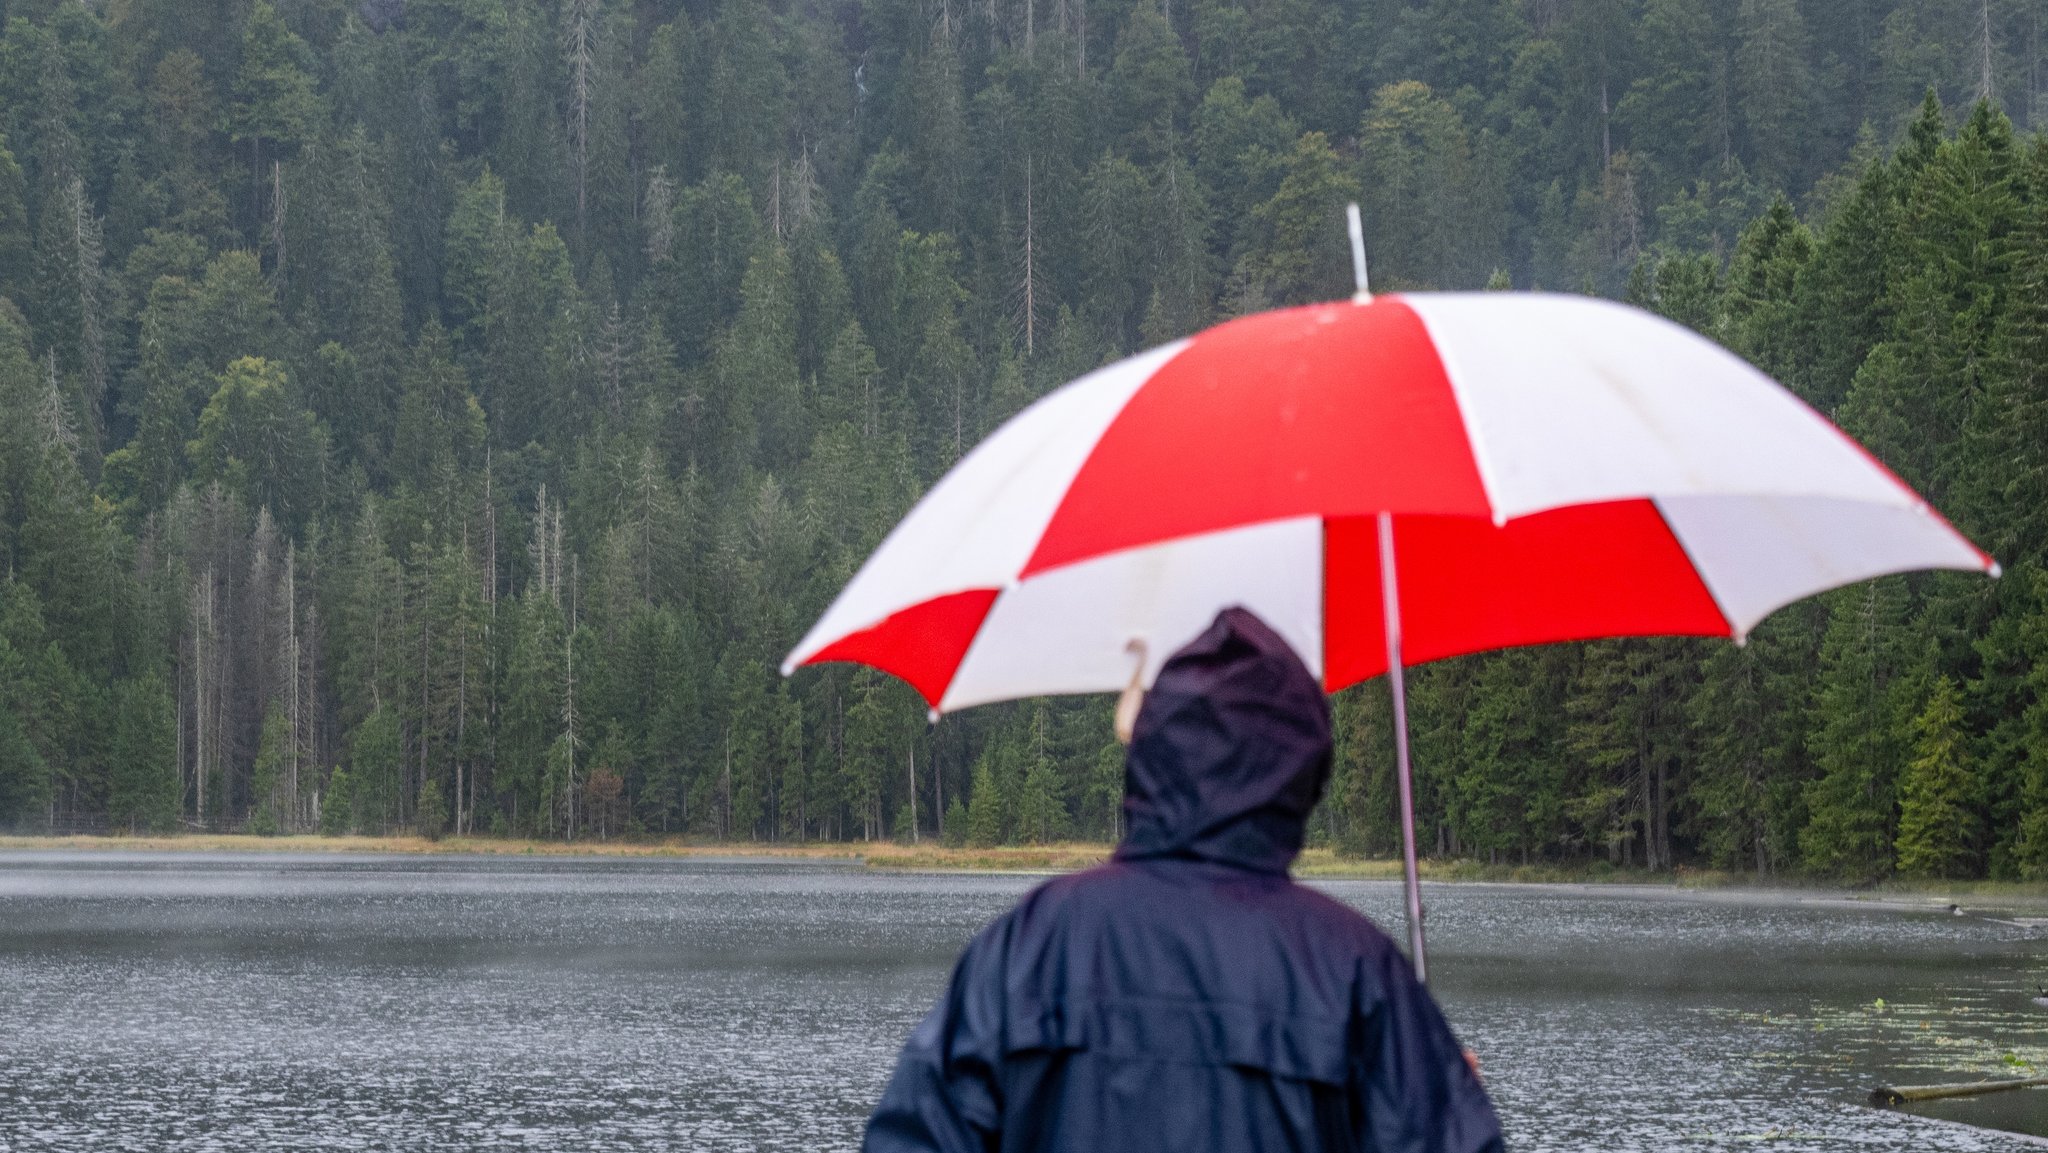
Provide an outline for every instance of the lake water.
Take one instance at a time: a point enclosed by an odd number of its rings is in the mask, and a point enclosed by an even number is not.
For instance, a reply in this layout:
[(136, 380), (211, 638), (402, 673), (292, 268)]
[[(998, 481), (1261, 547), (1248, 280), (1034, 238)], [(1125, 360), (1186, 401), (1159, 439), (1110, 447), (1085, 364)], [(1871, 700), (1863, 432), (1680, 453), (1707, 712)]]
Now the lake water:
[[(741, 862), (31, 852), (0, 855), (0, 1151), (358, 1149), (850, 1149), (906, 1032), (931, 1003), (965, 939), (1035, 882), (1030, 877), (875, 874), (844, 866)], [(2048, 1015), (2028, 999), (2047, 974), (2037, 925), (1788, 895), (1475, 885), (1430, 887), (1432, 971), (1450, 1019), (1481, 1059), (1514, 1150), (1718, 1149), (1992, 1151), (2048, 1144), (1957, 1122), (2048, 1130), (2048, 1093), (2026, 1091), (1945, 1105), (1926, 1118), (1863, 1107), (1875, 1083), (1970, 1080), (2028, 1063), (2048, 1071)], [(1399, 887), (1371, 881), (1321, 885), (1398, 933)]]

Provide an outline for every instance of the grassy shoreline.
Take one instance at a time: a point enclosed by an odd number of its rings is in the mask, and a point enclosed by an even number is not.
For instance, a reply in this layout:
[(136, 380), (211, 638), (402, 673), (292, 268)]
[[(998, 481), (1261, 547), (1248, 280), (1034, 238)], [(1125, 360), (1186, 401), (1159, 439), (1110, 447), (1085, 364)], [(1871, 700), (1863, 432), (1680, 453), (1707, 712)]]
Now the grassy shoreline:
[[(0, 835), (0, 851), (450, 854), (579, 858), (746, 858), (849, 863), (884, 871), (1056, 874), (1090, 867), (1108, 858), (1111, 845), (1083, 842), (984, 848), (878, 842), (784, 844), (716, 842), (679, 838), (565, 842), (493, 837), (448, 837), (432, 841), (417, 836), (260, 836), (239, 834), (81, 835)], [(1890, 880), (1876, 885), (1851, 886), (1823, 879), (1791, 876), (1770, 877), (1683, 868), (1668, 873), (1592, 864), (1492, 865), (1474, 860), (1424, 860), (1421, 876), (1433, 882), (1655, 886), (1691, 890), (1798, 890), (1849, 898), (1939, 901), (1988, 901), (2048, 908), (2048, 884), (2035, 882)], [(1298, 860), (1294, 875), (1307, 879), (1399, 880), (1402, 871), (1399, 860), (1343, 858), (1326, 849), (1309, 849)]]

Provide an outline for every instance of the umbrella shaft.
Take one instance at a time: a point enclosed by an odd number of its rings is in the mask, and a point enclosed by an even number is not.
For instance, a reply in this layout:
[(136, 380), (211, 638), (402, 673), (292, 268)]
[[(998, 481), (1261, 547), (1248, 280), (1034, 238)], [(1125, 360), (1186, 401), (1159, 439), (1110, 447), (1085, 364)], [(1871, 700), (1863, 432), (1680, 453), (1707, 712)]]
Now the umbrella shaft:
[(1418, 981), (1426, 983), (1427, 971), (1416, 840), (1416, 829), (1401, 641), (1401, 623), (1392, 515), (1382, 511), (1378, 517), (1379, 558), (1389, 681), (1396, 739), (1398, 792), (1403, 841), (1404, 880), (1411, 958)]

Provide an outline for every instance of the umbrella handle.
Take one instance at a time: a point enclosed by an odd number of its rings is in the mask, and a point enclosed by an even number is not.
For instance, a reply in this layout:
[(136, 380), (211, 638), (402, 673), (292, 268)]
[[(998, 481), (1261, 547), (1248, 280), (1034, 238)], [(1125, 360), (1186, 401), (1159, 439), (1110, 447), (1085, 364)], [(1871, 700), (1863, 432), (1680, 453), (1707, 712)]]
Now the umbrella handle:
[(1114, 730), (1119, 742), (1127, 746), (1132, 742), (1136, 722), (1144, 697), (1143, 677), (1147, 662), (1148, 650), (1146, 642), (1140, 638), (1134, 638), (1126, 644), (1126, 651), (1135, 655), (1135, 664), (1130, 681), (1120, 696), (1114, 713)]
[(1401, 622), (1392, 514), (1384, 511), (1377, 514), (1381, 586), (1389, 680), (1396, 737), (1398, 793), (1403, 840), (1403, 858), (1406, 906), (1411, 958), (1418, 982), (1426, 983), (1427, 973), (1422, 903), (1420, 894), (1412, 779), (1402, 649)]

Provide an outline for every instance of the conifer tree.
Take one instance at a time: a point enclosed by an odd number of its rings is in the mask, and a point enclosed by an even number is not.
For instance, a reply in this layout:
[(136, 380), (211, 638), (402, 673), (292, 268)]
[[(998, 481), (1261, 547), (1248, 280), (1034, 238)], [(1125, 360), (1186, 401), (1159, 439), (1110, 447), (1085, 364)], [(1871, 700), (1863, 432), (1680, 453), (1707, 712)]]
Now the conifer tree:
[(1235, 274), (1238, 309), (1340, 298), (1349, 294), (1349, 259), (1342, 246), (1343, 237), (1330, 223), (1341, 220), (1345, 204), (1359, 197), (1358, 181), (1347, 173), (1325, 134), (1314, 131), (1303, 135), (1281, 162), (1285, 173), (1271, 199), (1253, 209), (1259, 228), (1258, 238), (1239, 261)]
[(260, 835), (274, 835), (283, 830), (285, 822), (280, 816), (280, 809), (286, 808), (288, 802), (283, 794), (287, 764), (292, 754), (290, 725), (283, 707), (273, 700), (263, 716), (260, 740), (250, 783), (250, 813), (249, 830)]
[(982, 759), (974, 770), (965, 822), (967, 843), (977, 847), (993, 846), (1003, 842), (1006, 822), (1001, 787), (996, 778), (994, 767), (987, 759)]
[[(41, 704), (31, 661), (14, 645), (12, 636), (0, 635), (0, 764), (0, 819), (18, 826), (40, 815), (50, 789), (48, 764), (33, 738), (30, 718)], [(9, 617), (20, 617), (16, 607), (31, 594), (10, 579), (3, 588)]]
[(1906, 751), (1904, 696), (1912, 691), (1911, 663), (1904, 649), (1909, 607), (1901, 581), (1891, 577), (1834, 594), (1814, 695), (1807, 746), (1821, 775), (1806, 786), (1804, 799), (1811, 817), (1798, 838), (1805, 865), (1818, 872), (1866, 878), (1885, 874), (1892, 869), (1898, 782)]
[[(107, 815), (110, 822), (131, 832), (163, 831), (173, 826), (177, 817), (178, 796), (177, 733), (172, 701), (161, 674), (153, 670), (141, 677), (126, 679), (116, 684), (111, 711), (116, 726), (109, 749), (111, 758)], [(0, 728), (0, 748), (8, 741), (4, 728)]]
[(196, 436), (188, 447), (196, 479), (221, 482), (248, 506), (272, 509), (295, 529), (316, 513), (321, 504), (326, 448), (324, 432), (295, 401), (282, 368), (260, 358), (247, 356), (232, 363), (218, 379), (218, 387), (199, 418)]
[(1385, 87), (1376, 92), (1359, 129), (1360, 177), (1369, 246), (1375, 273), (1385, 286), (1472, 287), (1503, 257), (1502, 239), (1495, 231), (1504, 214), (1497, 199), (1504, 191), (1483, 157), (1475, 156), (1463, 118), (1456, 108), (1416, 81)]
[(32, 272), (32, 241), (28, 216), (26, 180), (13, 152), (9, 150), (4, 138), (0, 138), (0, 296), (18, 300), (23, 298)]
[(1807, 30), (1804, 17), (1794, 0), (1742, 0), (1736, 18), (1735, 88), (1742, 101), (1746, 132), (1756, 168), (1769, 180), (1787, 184), (1803, 173), (1804, 166), (1799, 143), (1800, 133), (1812, 99)]
[[(307, 139), (320, 113), (319, 100), (306, 66), (309, 50), (304, 42), (288, 29), (269, 0), (256, 0), (243, 27), (239, 67), (232, 86), (233, 100), (228, 109), (228, 130), (231, 141), (248, 144), (253, 188), (261, 190), (266, 172), (265, 145), (274, 153)], [(251, 219), (258, 215), (252, 204)]]
[(1898, 870), (1907, 876), (1954, 877), (1966, 871), (1974, 846), (1972, 815), (1968, 807), (1971, 773), (1963, 742), (1961, 694), (1951, 679), (1937, 676), (1924, 708), (1914, 720), (1911, 756), (1900, 782), (1900, 812), (1896, 848)]

